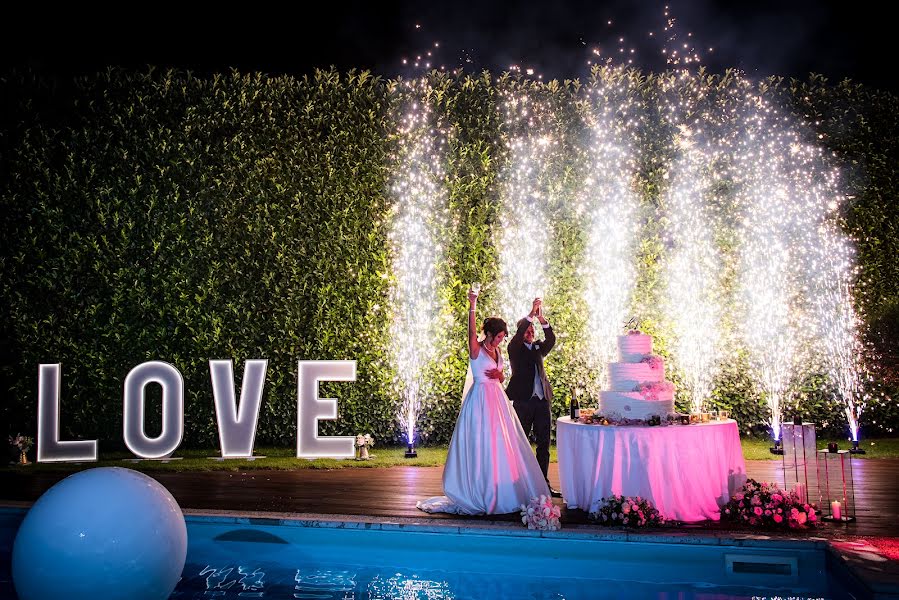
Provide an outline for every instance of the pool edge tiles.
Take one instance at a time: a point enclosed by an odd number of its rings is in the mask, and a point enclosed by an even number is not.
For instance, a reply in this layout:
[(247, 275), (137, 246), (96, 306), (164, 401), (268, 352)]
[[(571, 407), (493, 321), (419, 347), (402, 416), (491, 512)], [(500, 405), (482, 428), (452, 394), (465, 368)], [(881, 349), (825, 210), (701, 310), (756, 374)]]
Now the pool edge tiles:
[(336, 516), (332, 514), (263, 512), (245, 511), (241, 512), (192, 509), (183, 511), (187, 520), (252, 525), (346, 529), (366, 529), (386, 531), (396, 530), (432, 533), (492, 535), (512, 537), (540, 537), (554, 539), (591, 539), (599, 541), (626, 541), (650, 543), (725, 546), (742, 546), (755, 548), (774, 547), (780, 549), (823, 550), (829, 546), (827, 537), (795, 537), (762, 535), (754, 533), (695, 531), (663, 531), (605, 530), (589, 525), (569, 526), (559, 531), (545, 531), (529, 530), (511, 521), (458, 520), (440, 522), (404, 517)]

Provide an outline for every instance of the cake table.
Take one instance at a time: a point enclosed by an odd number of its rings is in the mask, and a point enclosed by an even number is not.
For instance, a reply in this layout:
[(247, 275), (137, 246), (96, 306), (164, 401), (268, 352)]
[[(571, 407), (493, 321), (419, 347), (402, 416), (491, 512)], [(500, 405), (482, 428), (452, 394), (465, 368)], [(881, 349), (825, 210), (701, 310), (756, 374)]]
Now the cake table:
[(602, 505), (601, 499), (612, 495), (639, 496), (648, 499), (668, 519), (690, 522), (720, 519), (719, 508), (747, 481), (737, 422), (731, 419), (698, 424), (658, 426), (607, 426), (572, 422), (568, 416), (557, 420), (557, 451), (562, 494), (568, 507), (594, 512)]

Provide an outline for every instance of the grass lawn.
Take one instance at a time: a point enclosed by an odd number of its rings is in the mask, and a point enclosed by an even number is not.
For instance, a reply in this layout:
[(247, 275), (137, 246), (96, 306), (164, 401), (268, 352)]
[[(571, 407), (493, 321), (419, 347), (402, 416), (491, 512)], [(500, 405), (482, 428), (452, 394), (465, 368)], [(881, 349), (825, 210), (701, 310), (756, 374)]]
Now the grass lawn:
[[(414, 459), (404, 459), (405, 447), (376, 447), (371, 450), (372, 459), (368, 461), (325, 459), (308, 460), (295, 458), (295, 448), (258, 448), (255, 454), (266, 457), (251, 461), (235, 459), (220, 461), (207, 458), (216, 455), (216, 450), (178, 450), (174, 455), (183, 459), (169, 462), (153, 461), (131, 462), (125, 459), (134, 458), (128, 453), (101, 453), (97, 463), (33, 463), (27, 466), (11, 465), (0, 468), (35, 471), (74, 471), (97, 466), (121, 466), (143, 471), (207, 471), (220, 470), (241, 471), (259, 469), (274, 469), (279, 470), (308, 469), (372, 468), (398, 466), (439, 466), (444, 464), (448, 446), (438, 446), (417, 448), (418, 457)], [(864, 439), (860, 446), (867, 452), (858, 458), (870, 459), (899, 457), (899, 438)], [(773, 460), (781, 458), (770, 453), (768, 449), (772, 445), (770, 439), (741, 438), (744, 457), (748, 460)], [(817, 439), (817, 447), (822, 448), (832, 441), (837, 442), (842, 450), (852, 446), (845, 440)], [(556, 462), (557, 458), (555, 445), (551, 449), (551, 461)]]

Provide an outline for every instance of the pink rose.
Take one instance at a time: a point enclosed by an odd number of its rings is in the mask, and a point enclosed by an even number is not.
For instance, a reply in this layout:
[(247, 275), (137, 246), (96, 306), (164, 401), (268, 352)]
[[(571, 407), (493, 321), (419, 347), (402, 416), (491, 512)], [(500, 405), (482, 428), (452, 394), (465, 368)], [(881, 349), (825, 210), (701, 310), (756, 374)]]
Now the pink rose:
[(626, 514), (630, 513), (631, 510), (630, 505), (626, 504), (625, 504), (622, 509), (622, 513)]
[(798, 523), (801, 525), (805, 524), (807, 520), (807, 516), (806, 513), (800, 512), (797, 519)]
[(783, 521), (783, 517), (781, 515), (777, 514), (775, 514), (773, 518), (773, 519), (776, 523), (780, 523)]
[(761, 508), (761, 507), (756, 506), (754, 510), (755, 514), (759, 516), (762, 515), (763, 512)]

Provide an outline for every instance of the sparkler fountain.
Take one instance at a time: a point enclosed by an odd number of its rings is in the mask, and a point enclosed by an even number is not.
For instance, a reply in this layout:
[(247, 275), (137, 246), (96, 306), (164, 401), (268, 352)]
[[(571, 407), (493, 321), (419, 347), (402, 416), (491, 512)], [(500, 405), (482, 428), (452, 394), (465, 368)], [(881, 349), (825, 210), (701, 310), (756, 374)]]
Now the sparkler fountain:
[(441, 314), (438, 292), (438, 266), (442, 258), (440, 233), (447, 219), (446, 193), (442, 184), (443, 176), (442, 157), (444, 140), (427, 103), (428, 84), (425, 79), (405, 81), (398, 92), (402, 97), (401, 107), (404, 112), (399, 118), (397, 154), (393, 157), (394, 175), (391, 185), (393, 223), (390, 238), (392, 248), (395, 283), (391, 291), (391, 303), (394, 308), (391, 338), (392, 354), (399, 380), (397, 388), (401, 396), (398, 419), (407, 437), (407, 457), (414, 457), (415, 428), (422, 400), (424, 370), (433, 359), (437, 349), (434, 336)]
[(717, 209), (722, 202), (722, 182), (731, 178), (728, 170), (732, 128), (727, 109), (733, 99), (725, 91), (710, 95), (698, 88), (696, 77), (682, 71), (675, 84), (682, 96), (664, 104), (662, 118), (675, 133), (673, 137), (675, 156), (668, 178), (670, 182), (661, 202), (667, 218), (667, 245), (669, 249), (665, 262), (666, 295), (663, 310), (673, 329), (672, 347), (675, 366), (691, 395), (691, 412), (700, 413), (712, 390), (712, 383), (721, 365), (724, 260), (715, 235), (722, 227)]
[(551, 153), (557, 142), (551, 134), (552, 113), (544, 103), (521, 90), (503, 92), (502, 106), (505, 132), (504, 139), (510, 154), (508, 165), (504, 170), (502, 196), (504, 208), (501, 215), (500, 268), (503, 314), (514, 320), (529, 312), (533, 298), (542, 295), (546, 277), (546, 255), (551, 233), (551, 222), (547, 215), (548, 192), (547, 173)]
[(584, 286), (584, 297), (590, 313), (590, 360), (597, 372), (597, 382), (601, 384), (605, 379), (607, 365), (616, 354), (616, 337), (627, 317), (636, 280), (635, 256), (638, 231), (636, 221), (639, 208), (639, 199), (632, 186), (636, 166), (633, 146), (637, 124), (635, 95), (630, 88), (629, 79), (620, 72), (613, 81), (598, 79), (587, 90), (589, 101), (583, 119), (589, 136), (584, 158), (588, 170), (576, 207), (576, 213), (584, 216), (587, 238), (584, 258), (580, 271)]
[(827, 376), (844, 408), (853, 442), (853, 453), (864, 453), (858, 448), (859, 432), (859, 419), (865, 407), (860, 378), (862, 371), (861, 360), (863, 349), (859, 336), (861, 322), (854, 307), (852, 287), (857, 275), (853, 249), (849, 242), (834, 224), (823, 224), (819, 229), (820, 243), (813, 247), (819, 254), (818, 268), (812, 271), (817, 275), (814, 289), (817, 306), (816, 314)]
[(807, 186), (815, 174), (801, 156), (803, 149), (796, 129), (772, 107), (757, 95), (747, 92), (744, 121), (746, 128), (736, 156), (741, 224), (740, 279), (743, 304), (743, 335), (749, 354), (749, 362), (770, 408), (770, 424), (775, 442), (773, 452), (779, 453), (783, 402), (812, 358), (814, 341), (809, 338), (811, 328), (803, 327), (808, 319), (809, 300), (804, 279), (807, 265), (805, 258), (820, 210), (819, 195)]

